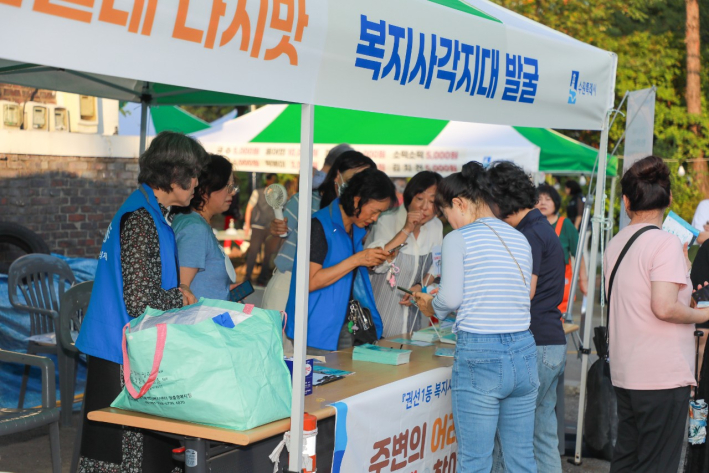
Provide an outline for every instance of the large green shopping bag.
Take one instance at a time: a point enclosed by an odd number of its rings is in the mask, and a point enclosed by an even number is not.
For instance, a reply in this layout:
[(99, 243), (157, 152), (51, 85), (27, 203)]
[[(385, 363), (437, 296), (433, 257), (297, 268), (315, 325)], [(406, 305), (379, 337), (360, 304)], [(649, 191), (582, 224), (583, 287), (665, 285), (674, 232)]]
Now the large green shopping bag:
[(253, 306), (202, 298), (198, 303), (181, 309), (162, 311), (148, 308), (143, 315), (126, 324), (123, 333), (124, 375), (125, 387), (110, 406), (176, 419), (238, 430), (247, 430), (269, 422), (290, 416), (291, 398), (290, 374), (283, 357), (281, 331), (281, 316), (279, 312), (260, 309)]

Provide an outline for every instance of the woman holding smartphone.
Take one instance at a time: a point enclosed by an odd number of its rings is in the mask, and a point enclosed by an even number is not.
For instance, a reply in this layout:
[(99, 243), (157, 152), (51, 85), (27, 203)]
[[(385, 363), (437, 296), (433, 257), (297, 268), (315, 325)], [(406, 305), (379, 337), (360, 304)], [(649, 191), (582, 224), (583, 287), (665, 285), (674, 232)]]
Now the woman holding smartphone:
[(180, 281), (191, 289), (197, 298), (203, 297), (212, 299), (229, 300), (229, 291), (237, 286), (234, 268), (228, 256), (226, 256), (210, 225), (212, 217), (225, 211), (229, 208), (237, 188), (234, 184), (232, 164), (221, 155), (210, 155), (209, 163), (202, 169), (197, 187), (188, 207), (179, 207), (174, 210), (179, 213), (174, 219), (172, 226), (176, 238), (180, 268)]
[(536, 344), (530, 330), (530, 294), (532, 274), (532, 255), (530, 245), (522, 234), (495, 217), (491, 209), (484, 170), (480, 164), (470, 161), (462, 170), (443, 179), (438, 186), (436, 202), (455, 231), (443, 238), (441, 288), (435, 296), (419, 292), (414, 294), (417, 304), (425, 315), (443, 317), (453, 311), (457, 312), (454, 328), (457, 338), (453, 374), (452, 405), (459, 450), (459, 471), (490, 471), (496, 431), (498, 431), (507, 467), (514, 472), (537, 472), (533, 449), (534, 417), (538, 385)]
[(437, 209), (435, 203), (436, 188), (442, 177), (437, 172), (423, 171), (416, 174), (407, 184), (403, 193), (403, 204), (396, 209), (386, 213), (373, 225), (365, 243), (365, 248), (382, 248), (392, 254), (383, 264), (374, 268), (370, 276), (377, 306), (384, 324), (383, 338), (390, 337), (420, 329), (424, 324), (418, 310), (410, 301), (410, 295), (398, 292), (395, 286), (401, 286), (416, 291), (421, 291), (423, 286), (430, 284), (438, 273), (434, 260), (434, 251), (439, 255), (443, 237), (441, 221), (437, 217)]

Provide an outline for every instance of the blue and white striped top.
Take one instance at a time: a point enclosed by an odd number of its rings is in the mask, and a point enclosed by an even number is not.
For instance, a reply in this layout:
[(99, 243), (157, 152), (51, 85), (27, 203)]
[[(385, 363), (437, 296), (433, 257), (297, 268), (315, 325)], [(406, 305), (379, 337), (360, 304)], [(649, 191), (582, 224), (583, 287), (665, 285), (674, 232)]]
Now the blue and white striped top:
[[(476, 333), (513, 333), (530, 329), (530, 287), (532, 275), (532, 256), (530, 246), (524, 235), (509, 225), (495, 218), (482, 218), (447, 235), (443, 240), (442, 255), (441, 289), (432, 302), (437, 315), (442, 317), (457, 310), (454, 332), (460, 330)], [(516, 259), (516, 263), (495, 233), (482, 222), (493, 228), (503, 240)], [(522, 270), (521, 274), (517, 262)]]
[[(284, 217), (287, 218), (288, 235), (279, 252), (274, 261), (275, 265), (280, 272), (287, 272), (292, 271), (297, 244), (299, 193), (295, 193), (288, 201), (283, 209)], [(315, 190), (312, 195), (311, 208), (311, 214), (317, 212), (320, 208), (321, 195)]]

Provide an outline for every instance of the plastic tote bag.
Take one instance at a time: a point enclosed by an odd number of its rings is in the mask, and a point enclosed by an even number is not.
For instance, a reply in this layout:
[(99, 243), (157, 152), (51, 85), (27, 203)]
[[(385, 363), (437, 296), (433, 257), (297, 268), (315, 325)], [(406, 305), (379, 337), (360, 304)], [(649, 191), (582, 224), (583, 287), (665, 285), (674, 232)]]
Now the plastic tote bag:
[(110, 406), (159, 416), (238, 430), (246, 430), (290, 416), (291, 400), (291, 383), (289, 371), (283, 359), (281, 331), (281, 316), (279, 312), (260, 309), (253, 306), (202, 298), (198, 303), (184, 308), (163, 311), (148, 308), (144, 314), (125, 325), (123, 333), (124, 389)]

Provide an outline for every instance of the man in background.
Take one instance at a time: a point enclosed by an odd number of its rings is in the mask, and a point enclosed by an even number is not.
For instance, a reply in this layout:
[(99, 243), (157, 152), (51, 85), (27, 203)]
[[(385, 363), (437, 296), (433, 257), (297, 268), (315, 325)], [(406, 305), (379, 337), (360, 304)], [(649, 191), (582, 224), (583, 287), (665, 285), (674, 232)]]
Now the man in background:
[(272, 259), (278, 248), (280, 242), (277, 238), (270, 237), (268, 228), (275, 217), (273, 209), (267, 203), (265, 197), (265, 188), (277, 182), (277, 174), (270, 173), (265, 176), (265, 186), (254, 190), (247, 204), (243, 229), (247, 237), (251, 232), (249, 249), (247, 249), (245, 281), (250, 281), (257, 256), (261, 251), (262, 245), (265, 249), (261, 267), (261, 271), (254, 285), (265, 286), (270, 278), (272, 270)]

